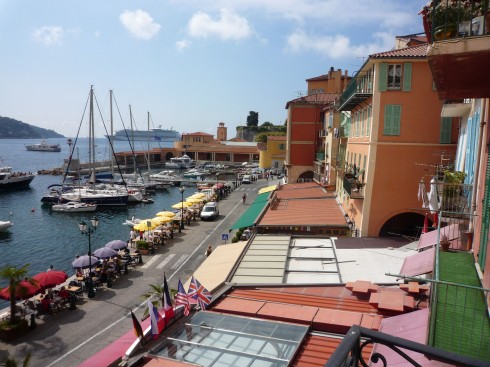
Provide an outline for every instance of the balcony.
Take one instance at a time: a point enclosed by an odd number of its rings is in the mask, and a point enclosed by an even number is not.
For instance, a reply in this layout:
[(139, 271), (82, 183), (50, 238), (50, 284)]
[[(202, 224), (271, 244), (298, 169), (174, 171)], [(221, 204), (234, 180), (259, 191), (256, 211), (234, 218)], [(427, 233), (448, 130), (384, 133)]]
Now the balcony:
[(316, 152), (315, 159), (317, 161), (325, 162), (324, 161), (326, 156), (324, 152)]
[(372, 74), (373, 73), (369, 72), (367, 74), (353, 78), (347, 86), (345, 90), (342, 94), (339, 100), (339, 111), (350, 111), (368, 98), (372, 96), (373, 91)]
[(455, 2), (447, 0), (442, 0), (438, 2), (433, 1), (422, 10), (424, 27), (429, 40), (433, 41), (427, 52), (428, 59), (440, 100), (470, 98), (485, 98), (490, 96), (490, 75), (487, 71), (490, 60), (490, 11), (485, 0), (459, 0)]
[(343, 185), (344, 191), (348, 194), (351, 199), (364, 199), (364, 189), (365, 185), (354, 177), (352, 174), (346, 173), (344, 176), (343, 181)]

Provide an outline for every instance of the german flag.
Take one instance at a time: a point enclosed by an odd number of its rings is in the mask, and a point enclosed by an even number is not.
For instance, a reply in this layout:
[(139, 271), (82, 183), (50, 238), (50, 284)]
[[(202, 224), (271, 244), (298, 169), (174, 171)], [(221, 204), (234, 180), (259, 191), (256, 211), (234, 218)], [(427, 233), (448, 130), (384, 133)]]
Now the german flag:
[(143, 331), (141, 325), (136, 317), (132, 311), (131, 310), (131, 314), (133, 325), (134, 330), (136, 335), (139, 339), (143, 338)]

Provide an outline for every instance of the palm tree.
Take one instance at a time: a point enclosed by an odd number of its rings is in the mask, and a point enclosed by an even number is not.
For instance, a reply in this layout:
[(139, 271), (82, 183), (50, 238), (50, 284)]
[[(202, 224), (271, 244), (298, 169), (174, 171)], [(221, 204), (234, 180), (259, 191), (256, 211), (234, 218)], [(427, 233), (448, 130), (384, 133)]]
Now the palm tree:
[[(160, 285), (150, 284), (149, 285), (151, 289), (146, 293), (141, 296), (141, 298), (145, 300), (150, 299), (151, 299), (155, 297), (158, 299), (152, 301), (153, 305), (158, 308), (159, 306), (164, 307), (163, 303), (164, 287)], [(170, 289), (169, 291), (172, 298), (175, 298), (175, 295), (178, 291), (174, 289)], [(148, 316), (148, 309), (144, 312), (144, 316)]]
[[(19, 268), (12, 265), (7, 265), (0, 269), (0, 279), (8, 280), (9, 281), (10, 305), (10, 324), (15, 324), (16, 318), (16, 295), (15, 293), (19, 284), (25, 277), (27, 273), (29, 265), (31, 264), (27, 264)], [(36, 280), (29, 279), (30, 283), (31, 282)], [(22, 286), (19, 290), (22, 291)]]
[[(8, 355), (6, 359), (4, 360), (0, 366), (5, 367), (16, 367), (18, 366), (18, 362), (13, 358)], [(22, 364), (23, 367), (28, 367), (30, 362), (31, 356), (32, 356), (30, 352), (28, 352), (24, 359), (23, 363)]]

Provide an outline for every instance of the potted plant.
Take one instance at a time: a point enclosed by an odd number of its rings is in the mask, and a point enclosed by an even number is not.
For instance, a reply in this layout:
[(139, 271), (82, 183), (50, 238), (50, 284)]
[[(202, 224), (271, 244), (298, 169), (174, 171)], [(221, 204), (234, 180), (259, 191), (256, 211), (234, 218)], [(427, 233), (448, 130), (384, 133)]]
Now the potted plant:
[(136, 246), (140, 253), (145, 255), (149, 254), (150, 249), (150, 245), (148, 241), (143, 240), (139, 240), (136, 242)]
[(29, 329), (27, 320), (20, 318), (16, 315), (16, 299), (17, 297), (16, 292), (19, 286), (19, 284), (25, 277), (28, 271), (29, 263), (19, 268), (17, 268), (12, 265), (7, 265), (0, 269), (0, 279), (8, 280), (9, 285), (8, 285), (10, 296), (10, 317), (6, 320), (0, 323), (0, 339), (6, 341), (10, 341), (23, 335), (28, 332)]
[(448, 235), (443, 234), (442, 236), (441, 234), (440, 244), (442, 251), (448, 251), (450, 246), (450, 242), (447, 236)]

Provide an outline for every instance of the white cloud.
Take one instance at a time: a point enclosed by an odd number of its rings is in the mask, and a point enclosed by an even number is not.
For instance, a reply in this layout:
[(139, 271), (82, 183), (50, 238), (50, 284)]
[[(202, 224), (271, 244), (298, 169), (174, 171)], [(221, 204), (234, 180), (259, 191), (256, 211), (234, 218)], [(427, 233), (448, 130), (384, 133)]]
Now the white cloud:
[(191, 46), (192, 42), (188, 40), (184, 39), (176, 42), (176, 48), (178, 52), (183, 52), (183, 51)]
[(191, 37), (198, 38), (206, 38), (216, 36), (223, 40), (235, 40), (244, 39), (250, 37), (252, 33), (252, 31), (246, 18), (242, 17), (234, 12), (233, 10), (222, 8), (220, 11), (219, 19), (213, 20), (210, 15), (202, 12), (199, 12), (193, 15), (188, 24), (188, 32)]
[(35, 30), (32, 34), (33, 38), (38, 42), (42, 43), (48, 46), (55, 44), (61, 44), (61, 39), (63, 35), (63, 29), (60, 27), (44, 26), (40, 28)]
[(293, 52), (302, 52), (313, 51), (326, 56), (336, 59), (348, 57), (365, 57), (371, 54), (392, 49), (394, 45), (394, 36), (387, 33), (379, 32), (374, 34), (375, 42), (358, 45), (351, 45), (349, 38), (343, 35), (327, 36), (322, 36), (308, 35), (302, 30), (295, 32), (288, 37), (287, 42), (287, 50)]
[(124, 27), (135, 37), (139, 39), (148, 40), (152, 39), (153, 37), (157, 35), (161, 27), (158, 23), (155, 23), (152, 17), (146, 12), (142, 10), (138, 9), (139, 10), (132, 11), (126, 10), (121, 14), (119, 18)]

